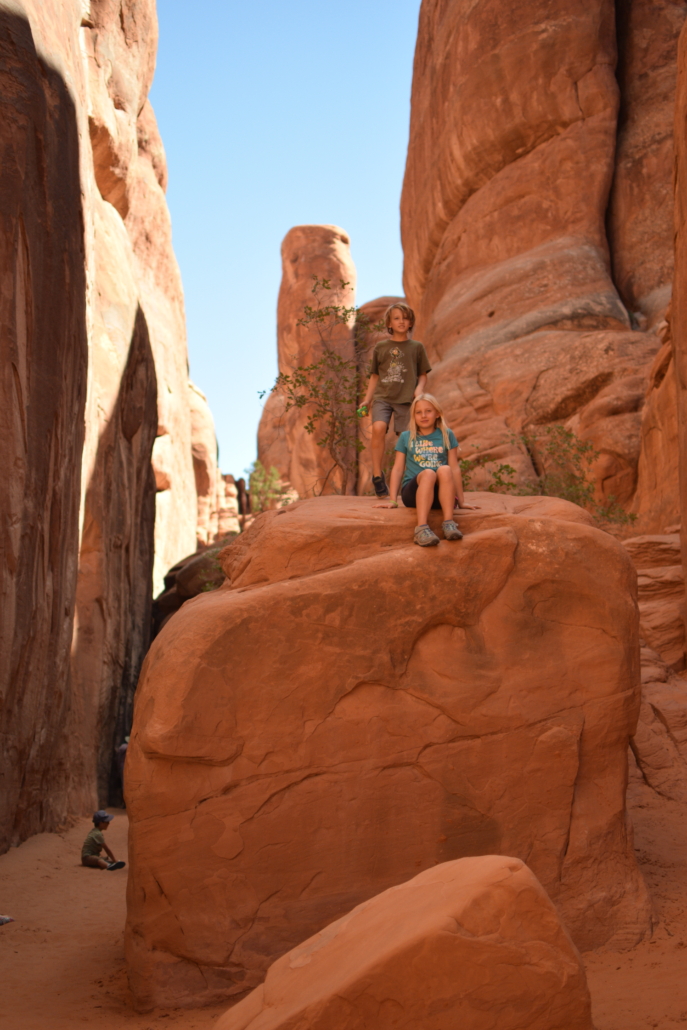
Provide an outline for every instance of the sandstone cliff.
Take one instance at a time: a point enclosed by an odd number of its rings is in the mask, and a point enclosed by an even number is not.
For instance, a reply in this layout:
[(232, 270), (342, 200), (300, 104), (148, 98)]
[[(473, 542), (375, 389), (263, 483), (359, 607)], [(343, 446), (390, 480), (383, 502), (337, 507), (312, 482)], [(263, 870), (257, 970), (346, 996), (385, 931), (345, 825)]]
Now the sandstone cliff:
[(195, 548), (197, 507), (182, 288), (171, 244), (164, 151), (147, 97), (155, 65), (157, 26), (154, 0), (4, 0), (0, 2), (2, 191), (0, 268), (9, 288), (2, 290), (3, 418), (7, 446), (0, 498), (8, 558), (3, 575), (0, 849), (31, 833), (55, 827), (70, 810), (83, 812), (106, 799), (114, 745), (128, 728), (134, 687), (148, 639), (151, 587), (177, 559)]
[[(306, 326), (298, 324), (307, 305), (315, 306), (317, 301), (313, 294), (313, 276), (331, 281), (331, 288), (321, 294), (324, 306), (339, 305), (347, 308), (354, 305), (356, 274), (350, 253), (348, 236), (341, 228), (327, 225), (306, 225), (292, 228), (282, 242), (282, 276), (277, 307), (277, 345), (279, 374), (291, 375), (299, 366), (308, 366), (321, 360), (326, 345), (347, 362), (356, 359), (351, 327), (340, 326), (323, 340), (316, 321)], [(309, 434), (303, 431), (309, 409), (286, 411), (284, 392), (277, 391), (268, 395), (261, 419), (258, 434), (258, 458), (266, 468), (275, 467), (283, 480), (288, 482), (301, 497), (342, 491), (341, 480), (326, 450), (318, 445), (319, 433)]]
[(435, 367), (429, 385), (444, 401), (466, 453), (510, 461), (524, 477), (532, 473), (528, 455), (512, 434), (556, 422), (566, 423), (601, 452), (595, 470), (599, 498), (613, 496), (639, 513), (642, 532), (662, 532), (678, 517), (674, 479), (674, 417), (669, 382), (649, 383), (672, 279), (671, 160), (677, 37), (687, 12), (687, 3), (643, 0), (535, 3), (516, 8), (489, 0), (423, 0), (413, 78), (410, 139), (402, 205), (406, 295), (419, 313), (418, 337), (424, 341)]

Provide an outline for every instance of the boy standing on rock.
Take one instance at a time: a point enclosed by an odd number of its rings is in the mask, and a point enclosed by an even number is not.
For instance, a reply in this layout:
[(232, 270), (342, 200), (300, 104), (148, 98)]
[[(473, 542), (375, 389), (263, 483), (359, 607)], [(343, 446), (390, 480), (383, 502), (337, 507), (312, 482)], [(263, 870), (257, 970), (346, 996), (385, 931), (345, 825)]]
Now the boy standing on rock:
[(372, 480), (376, 497), (388, 497), (388, 490), (382, 467), (385, 439), (392, 413), (394, 417), (394, 431), (398, 434), (408, 429), (410, 409), (413, 399), (424, 392), (428, 372), (432, 370), (423, 345), (409, 337), (415, 322), (414, 311), (406, 304), (394, 304), (388, 308), (385, 314), (385, 323), (391, 339), (377, 342), (373, 352), (370, 377), (364, 401), (358, 411), (359, 416), (367, 415), (372, 400), (371, 452), (373, 471)]

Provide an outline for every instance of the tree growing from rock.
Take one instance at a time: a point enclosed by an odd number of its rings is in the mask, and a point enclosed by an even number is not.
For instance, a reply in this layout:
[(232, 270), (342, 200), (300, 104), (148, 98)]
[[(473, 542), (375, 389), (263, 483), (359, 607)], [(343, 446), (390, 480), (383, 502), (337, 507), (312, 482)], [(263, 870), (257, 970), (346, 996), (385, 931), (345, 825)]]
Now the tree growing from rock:
[[(281, 392), (285, 400), (284, 413), (296, 408), (306, 415), (304, 430), (315, 437), (317, 445), (323, 448), (331, 458), (331, 467), (318, 488), (321, 495), (332, 478), (340, 483), (340, 492), (345, 494), (357, 475), (358, 454), (365, 448), (358, 434), (359, 421), (356, 412), (362, 387), (359, 360), (348, 360), (342, 357), (336, 345), (343, 332), (350, 332), (357, 313), (356, 344), (362, 331), (379, 328), (352, 306), (327, 303), (327, 293), (332, 287), (331, 281), (314, 275), (312, 291), (314, 302), (305, 306), (297, 325), (313, 329), (319, 337), (322, 355), (316, 362), (295, 368), (291, 373), (279, 373), (271, 392)], [(350, 284), (341, 279), (340, 288), (344, 289)]]

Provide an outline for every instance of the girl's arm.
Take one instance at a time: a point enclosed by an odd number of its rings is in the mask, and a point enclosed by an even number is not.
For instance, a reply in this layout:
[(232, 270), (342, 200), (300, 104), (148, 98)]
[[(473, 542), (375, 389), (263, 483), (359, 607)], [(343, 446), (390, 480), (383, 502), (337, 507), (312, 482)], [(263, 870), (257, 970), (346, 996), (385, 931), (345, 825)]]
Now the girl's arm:
[(391, 473), (389, 489), (390, 497), (389, 501), (373, 505), (373, 507), (386, 508), (398, 507), (397, 499), (400, 487), (402, 477), (405, 466), (406, 455), (400, 451), (396, 451), (394, 465)]
[(469, 510), (478, 510), (478, 506), (470, 505), (465, 505), (461, 471), (458, 459), (458, 448), (451, 448), (448, 453), (448, 463), (453, 475), (455, 490), (459, 508)]

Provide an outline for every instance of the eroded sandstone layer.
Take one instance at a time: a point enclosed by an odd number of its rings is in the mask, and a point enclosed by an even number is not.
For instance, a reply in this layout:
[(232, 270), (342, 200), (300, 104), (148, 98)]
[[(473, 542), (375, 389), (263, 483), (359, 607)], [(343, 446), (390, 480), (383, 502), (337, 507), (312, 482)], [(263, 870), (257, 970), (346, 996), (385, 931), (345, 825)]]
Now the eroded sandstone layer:
[(149, 634), (151, 583), (195, 547), (197, 506), (183, 300), (164, 191), (167, 177), (164, 152), (148, 96), (155, 64), (158, 24), (153, 0), (0, 0), (1, 93), (0, 142), (2, 149), (0, 244), (3, 419), (6, 453), (0, 500), (7, 557), (3, 567), (0, 759), (0, 850), (36, 831), (55, 828), (69, 811), (85, 812), (107, 800), (114, 744), (120, 742), (130, 723), (133, 694)]
[(659, 391), (650, 383), (672, 279), (671, 158), (677, 39), (687, 11), (686, 3), (596, 0), (581, 5), (559, 0), (514, 7), (491, 0), (424, 0), (421, 9), (413, 82), (410, 140), (402, 203), (406, 295), (419, 312), (418, 338), (424, 341), (434, 367), (429, 386), (441, 397), (467, 454), (511, 463), (523, 480), (532, 475), (529, 456), (514, 434), (558, 422), (567, 425), (601, 452), (594, 471), (599, 499), (613, 497), (639, 514), (641, 532), (665, 532), (678, 514), (673, 441), (675, 433), (669, 382)]
[(127, 804), (132, 826), (127, 952), (132, 987), (139, 1004), (189, 1004), (245, 991), (260, 982), (270, 962), (366, 899), (442, 861), (496, 852), (525, 859), (559, 908), (578, 947), (631, 944), (649, 929), (648, 899), (635, 862), (625, 812), (628, 741), (635, 729), (640, 699), (636, 575), (624, 547), (592, 526), (586, 513), (562, 500), (475, 495), (481, 509), (460, 518), (466, 539), (425, 551), (413, 545), (411, 511), (374, 509), (368, 499), (321, 497), (261, 515), (222, 555), (227, 585), (186, 603), (155, 640), (142, 671), (128, 761)]
[[(282, 275), (277, 308), (277, 348), (279, 373), (290, 376), (297, 368), (311, 366), (321, 360), (327, 347), (347, 362), (355, 361), (355, 349), (351, 325), (340, 325), (330, 332), (328, 319), (299, 326), (307, 306), (316, 308), (319, 300), (313, 293), (314, 277), (329, 281), (331, 287), (320, 292), (320, 306), (351, 308), (355, 302), (356, 273), (350, 252), (350, 239), (343, 229), (329, 225), (305, 225), (292, 228), (281, 243)], [(269, 394), (261, 418), (258, 434), (258, 458), (266, 468), (276, 468), (284, 482), (288, 482), (301, 497), (341, 491), (343, 487), (339, 470), (335, 469), (327, 449), (318, 445), (321, 421), (313, 435), (303, 430), (312, 407), (286, 409), (288, 398), (282, 389)], [(348, 487), (348, 493), (355, 488), (354, 476)]]
[(590, 1001), (583, 965), (553, 905), (531, 872), (520, 861), (498, 855), (443, 863), (369, 900), (280, 958), (269, 970), (264, 983), (219, 1020), (216, 1030), (290, 1030), (295, 1026), (316, 1030), (348, 1030), (352, 1027), (374, 1027), (380, 1030), (442, 1030), (450, 1025), (470, 1030), (522, 1030), (592, 1030)]

